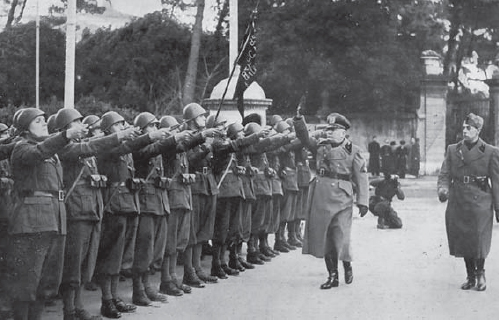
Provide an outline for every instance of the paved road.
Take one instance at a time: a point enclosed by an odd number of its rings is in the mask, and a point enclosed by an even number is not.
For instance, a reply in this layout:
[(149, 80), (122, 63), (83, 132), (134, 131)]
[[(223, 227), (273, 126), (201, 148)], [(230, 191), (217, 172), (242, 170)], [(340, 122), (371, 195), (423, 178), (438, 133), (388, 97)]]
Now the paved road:
[[(435, 195), (436, 177), (424, 177), (420, 179), (401, 180), (407, 197), (405, 201), (395, 201), (394, 206), (405, 224), (402, 230), (376, 230), (376, 218), (370, 214), (363, 218), (355, 217), (352, 237), (354, 258), (353, 264), (354, 282), (350, 285), (344, 285), (342, 269), (340, 272), (340, 287), (329, 290), (319, 290), (319, 286), (325, 279), (326, 273), (323, 261), (296, 251), (281, 255), (265, 265), (200, 289), (194, 289), (192, 294), (181, 297), (169, 297), (169, 303), (138, 308), (135, 314), (124, 314), (122, 320), (175, 318), (182, 319), (402, 319), (491, 319), (498, 317), (499, 309), (499, 224), (495, 224), (492, 251), (485, 265), (488, 289), (484, 292), (464, 291), (458, 289), (465, 278), (464, 261), (449, 256), (444, 223), (445, 204), (439, 203)], [(84, 292), (90, 312), (97, 314), (100, 306), (100, 295), (95, 292)], [(61, 306), (59, 301), (56, 306), (46, 309), (43, 319), (62, 319)], [(120, 283), (123, 299), (131, 301), (131, 281)], [(209, 269), (209, 257), (202, 262)], [(159, 274), (153, 279), (159, 283)]]

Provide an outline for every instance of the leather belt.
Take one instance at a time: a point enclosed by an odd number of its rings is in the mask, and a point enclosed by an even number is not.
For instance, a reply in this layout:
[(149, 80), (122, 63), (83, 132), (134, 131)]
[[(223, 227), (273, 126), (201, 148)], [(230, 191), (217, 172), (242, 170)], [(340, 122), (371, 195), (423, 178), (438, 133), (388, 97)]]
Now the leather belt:
[(327, 171), (323, 168), (321, 168), (318, 172), (318, 174), (317, 175), (321, 177), (325, 177), (347, 181), (351, 181), (350, 176), (350, 175), (345, 174), (341, 174), (333, 172)]
[(485, 176), (481, 177), (473, 176), (463, 176), (461, 177), (457, 177), (453, 178), (453, 181), (457, 181), (466, 184), (471, 183), (475, 183), (484, 181), (487, 177)]
[(31, 192), (31, 195), (37, 197), (54, 197), (58, 199), (58, 201), (64, 201), (65, 196), (65, 192), (62, 190), (59, 190), (55, 191), (35, 191)]

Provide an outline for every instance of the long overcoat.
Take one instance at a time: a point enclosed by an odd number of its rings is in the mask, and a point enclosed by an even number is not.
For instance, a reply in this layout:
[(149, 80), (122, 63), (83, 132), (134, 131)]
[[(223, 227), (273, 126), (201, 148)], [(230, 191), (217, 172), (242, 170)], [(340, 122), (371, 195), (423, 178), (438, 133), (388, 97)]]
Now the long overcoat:
[(499, 150), (480, 139), (469, 151), (467, 146), (462, 142), (448, 146), (438, 179), (437, 187), (439, 191), (443, 188), (449, 190), (448, 202), (445, 217), (447, 234), (450, 254), (457, 257), (474, 258), (486, 258), (490, 250), (492, 233), (494, 209), (499, 210)]
[[(320, 258), (324, 257), (328, 244), (326, 243), (327, 239), (328, 228), (332, 227), (336, 230), (334, 235), (335, 243), (339, 259), (345, 261), (351, 261), (350, 246), (350, 239), (354, 198), (356, 196), (356, 204), (368, 206), (368, 178), (365, 158), (362, 157), (360, 148), (345, 139), (343, 143), (335, 147), (323, 139), (317, 139), (308, 136), (304, 120), (296, 120), (294, 124), (297, 135), (300, 139), (312, 152), (316, 154), (317, 170), (322, 169), (331, 176), (318, 176), (313, 179), (310, 185), (307, 212), (305, 235), (302, 252)], [(341, 175), (332, 179), (331, 175)]]

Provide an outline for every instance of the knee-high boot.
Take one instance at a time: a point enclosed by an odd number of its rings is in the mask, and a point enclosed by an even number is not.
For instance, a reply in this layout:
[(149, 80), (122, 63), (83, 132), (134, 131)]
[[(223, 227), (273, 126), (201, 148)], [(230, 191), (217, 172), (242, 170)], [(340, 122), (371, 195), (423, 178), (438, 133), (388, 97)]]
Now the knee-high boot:
[(330, 289), (333, 287), (338, 287), (339, 283), (338, 276), (338, 260), (336, 256), (326, 255), (324, 259), (325, 259), (326, 269), (327, 267), (328, 273), (328, 277), (325, 283), (324, 283), (319, 287), (322, 289)]
[(353, 281), (353, 273), (352, 266), (350, 261), (343, 261), (344, 272), (345, 283), (347, 284), (351, 284)]
[(476, 286), (476, 269), (475, 260), (471, 258), (464, 258), (465, 265), (466, 267), (467, 277), (466, 282), (462, 284), (461, 289), (464, 290), (468, 290)]
[(484, 267), (485, 259), (477, 259), (475, 260), (476, 264), (476, 274), (477, 284), (476, 282), (477, 291), (485, 291), (486, 289), (486, 285), (485, 272)]

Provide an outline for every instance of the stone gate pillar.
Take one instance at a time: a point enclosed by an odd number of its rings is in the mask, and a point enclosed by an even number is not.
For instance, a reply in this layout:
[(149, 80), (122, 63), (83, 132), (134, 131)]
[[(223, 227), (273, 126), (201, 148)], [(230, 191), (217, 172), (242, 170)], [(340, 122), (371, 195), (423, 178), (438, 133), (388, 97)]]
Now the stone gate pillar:
[(498, 147), (499, 143), (499, 130), (497, 129), (499, 125), (499, 69), (493, 73), (493, 74), (491, 79), (485, 80), (486, 83), (489, 87), (489, 94), (491, 102), (490, 101), (493, 112), (492, 114), (493, 116), (493, 122), (492, 122), (494, 130), (494, 134), (492, 144)]
[(420, 138), (421, 162), (421, 174), (426, 175), (437, 175), (444, 159), (446, 144), (446, 117), (447, 99), (448, 81), (442, 74), (443, 70), (440, 56), (435, 52), (429, 50), (424, 51), (421, 58), (424, 64), (424, 77), (421, 81), (420, 100), (420, 107), (417, 112), (417, 130), (416, 137)]

